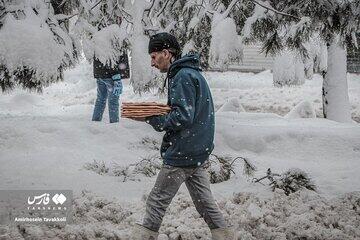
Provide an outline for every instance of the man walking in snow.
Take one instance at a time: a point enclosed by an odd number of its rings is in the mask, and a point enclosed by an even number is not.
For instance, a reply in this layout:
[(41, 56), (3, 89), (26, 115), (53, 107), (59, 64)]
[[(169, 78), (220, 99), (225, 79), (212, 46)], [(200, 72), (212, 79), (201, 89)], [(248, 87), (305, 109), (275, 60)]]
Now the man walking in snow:
[(199, 65), (200, 61), (198, 54), (189, 54), (182, 57), (180, 46), (176, 38), (168, 33), (159, 33), (151, 36), (148, 49), (151, 59), (151, 65), (157, 68), (163, 73), (167, 72), (168, 88), (168, 104), (171, 108), (170, 114), (162, 116), (154, 116), (139, 120), (145, 120), (157, 131), (165, 131), (160, 151), (163, 159), (163, 165), (159, 173), (155, 184), (146, 202), (146, 212), (141, 225), (136, 225), (133, 231), (132, 240), (144, 240), (157, 239), (159, 229), (167, 208), (184, 181), (197, 210), (208, 225), (211, 231), (213, 240), (234, 240), (234, 234), (227, 225), (212, 195), (208, 173), (204, 166), (214, 147), (213, 143), (215, 122), (214, 117), (214, 108), (211, 93), (206, 81), (201, 74)]

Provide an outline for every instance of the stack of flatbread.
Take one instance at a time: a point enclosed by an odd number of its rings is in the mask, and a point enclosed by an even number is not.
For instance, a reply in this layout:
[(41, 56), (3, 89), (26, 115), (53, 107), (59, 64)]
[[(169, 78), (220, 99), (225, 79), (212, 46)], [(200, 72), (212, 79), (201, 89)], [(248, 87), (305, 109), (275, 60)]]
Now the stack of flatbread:
[(123, 102), (122, 105), (121, 113), (121, 117), (126, 118), (139, 118), (152, 116), (161, 115), (166, 115), (172, 109), (167, 105), (154, 102)]

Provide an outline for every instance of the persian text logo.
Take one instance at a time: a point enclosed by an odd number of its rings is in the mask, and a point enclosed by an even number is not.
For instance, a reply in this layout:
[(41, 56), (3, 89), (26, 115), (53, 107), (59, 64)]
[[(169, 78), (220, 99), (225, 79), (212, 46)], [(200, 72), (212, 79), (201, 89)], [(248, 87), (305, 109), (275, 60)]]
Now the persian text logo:
[[(32, 197), (32, 198), (30, 197), (29, 196), (27, 201), (29, 205), (33, 205), (34, 204), (38, 205), (42, 204), (44, 205), (48, 205), (50, 201), (50, 194), (48, 193), (44, 193), (44, 194)], [(67, 198), (66, 198), (64, 194), (61, 193), (61, 194), (56, 193), (52, 198), (52, 200), (56, 205), (61, 204), (59, 205), (63, 205)]]
[(46, 193), (43, 194), (38, 196), (34, 196), (32, 201), (30, 197), (28, 197), (28, 204), (31, 205), (35, 204), (38, 205), (42, 203), (42, 204), (47, 205), (50, 201), (50, 197), (49, 199), (50, 194)]

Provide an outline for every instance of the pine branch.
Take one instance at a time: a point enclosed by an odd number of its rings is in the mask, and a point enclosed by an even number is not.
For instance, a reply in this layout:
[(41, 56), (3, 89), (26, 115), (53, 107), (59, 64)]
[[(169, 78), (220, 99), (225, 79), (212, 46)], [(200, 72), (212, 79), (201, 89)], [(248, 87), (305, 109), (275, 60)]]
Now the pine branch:
[[(66, 21), (80, 14), (78, 13), (76, 13), (72, 15), (67, 18), (66, 18), (59, 20), (59, 23)], [(95, 5), (90, 8), (90, 12), (92, 10), (100, 4), (103, 0), (99, 0)]]
[[(132, 24), (134, 23), (130, 20), (126, 18), (128, 17), (132, 18), (131, 14), (130, 14), (127, 12), (122, 8), (120, 8), (120, 11), (126, 14), (122, 16), (128, 23)], [(124, 16), (127, 15), (127, 17)]]
[(232, 0), (232, 1), (229, 5), (228, 7), (222, 14), (223, 19), (225, 19), (230, 13), (233, 8), (239, 0)]
[(277, 10), (272, 7), (266, 6), (265, 4), (258, 2), (260, 1), (254, 0), (248, 0), (260, 6), (277, 14), (293, 18), (299, 20), (300, 20), (300, 18), (296, 16), (286, 13), (282, 12)]
[(270, 181), (269, 186), (271, 186), (272, 190), (275, 191), (275, 189), (279, 189), (283, 190), (286, 195), (288, 195), (295, 192), (305, 188), (309, 190), (316, 191), (316, 187), (315, 185), (308, 175), (303, 171), (299, 169), (291, 169), (287, 171), (282, 174), (278, 174), (272, 173), (270, 167), (267, 171), (267, 175), (258, 179), (254, 178), (253, 181), (255, 183), (261, 183), (262, 180), (267, 179)]
[(147, 12), (147, 16), (149, 17), (151, 13), (151, 11), (153, 7), (156, 0), (152, 0), (151, 5), (150, 7), (144, 10), (144, 12)]
[(166, 8), (167, 4), (171, 1), (169, 0), (167, 0), (162, 8), (159, 13), (158, 13), (156, 17), (158, 18)]

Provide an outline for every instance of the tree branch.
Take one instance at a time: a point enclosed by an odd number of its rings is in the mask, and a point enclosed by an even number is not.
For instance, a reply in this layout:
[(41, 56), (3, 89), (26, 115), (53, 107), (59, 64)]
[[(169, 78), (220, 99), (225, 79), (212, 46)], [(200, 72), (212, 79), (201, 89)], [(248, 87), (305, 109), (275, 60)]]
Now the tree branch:
[(296, 16), (282, 12), (277, 10), (272, 7), (266, 6), (265, 4), (258, 2), (260, 1), (254, 0), (248, 0), (260, 6), (277, 14), (293, 18), (299, 20), (300, 20), (300, 18)]
[(103, 0), (99, 0), (92, 8), (91, 6), (90, 12), (92, 10), (100, 4)]
[(239, 0), (232, 0), (232, 1), (229, 5), (228, 7), (222, 14), (223, 19), (225, 19), (230, 13), (233, 8)]
[(158, 18), (162, 13), (165, 9), (170, 0), (167, 0), (164, 5), (163, 7), (157, 15), (156, 17)]
[(126, 14), (128, 16), (126, 17), (128, 17), (132, 18), (131, 14), (130, 14), (127, 12), (122, 8), (120, 8), (120, 11), (124, 13), (125, 13), (125, 15), (124, 14), (123, 17), (128, 23), (133, 24), (133, 22), (125, 17)]
[[(79, 15), (79, 13), (76, 13), (70, 16), (70, 17), (59, 20), (59, 22), (63, 22), (72, 18), (75, 16)], [(90, 8), (90, 12), (92, 10), (100, 4), (103, 0), (99, 0), (95, 5)]]
[(156, 0), (153, 0), (150, 7), (144, 10), (144, 12), (148, 12), (147, 15), (149, 18), (152, 9)]

